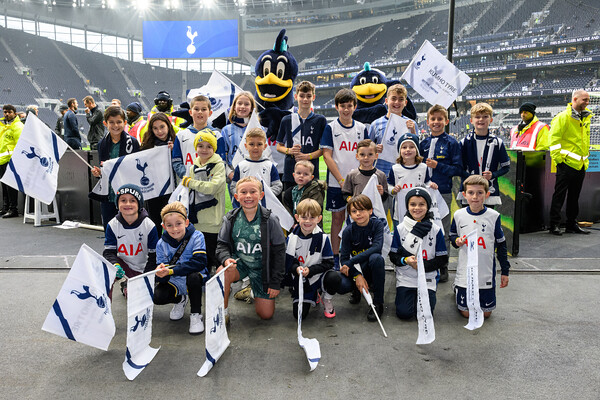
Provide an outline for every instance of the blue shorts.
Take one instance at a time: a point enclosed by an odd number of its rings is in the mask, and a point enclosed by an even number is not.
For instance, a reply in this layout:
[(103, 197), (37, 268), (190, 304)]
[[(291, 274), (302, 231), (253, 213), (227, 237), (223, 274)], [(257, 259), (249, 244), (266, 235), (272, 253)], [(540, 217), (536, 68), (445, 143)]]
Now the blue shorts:
[(328, 186), (327, 191), (326, 210), (332, 212), (336, 212), (345, 210), (347, 204), (341, 192), (341, 188), (329, 187)]
[[(480, 306), (483, 312), (490, 312), (496, 308), (496, 299), (495, 288), (488, 289), (479, 289)], [(467, 297), (466, 288), (455, 286), (456, 298), (456, 302), (457, 306), (460, 311), (468, 311), (467, 302)]]

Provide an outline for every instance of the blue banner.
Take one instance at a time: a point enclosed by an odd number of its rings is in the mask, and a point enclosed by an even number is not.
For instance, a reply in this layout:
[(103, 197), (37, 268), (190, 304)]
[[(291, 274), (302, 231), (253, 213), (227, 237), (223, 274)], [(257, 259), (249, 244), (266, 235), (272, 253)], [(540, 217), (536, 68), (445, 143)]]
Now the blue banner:
[(239, 56), (239, 44), (238, 19), (228, 20), (182, 21), (143, 21), (143, 57), (149, 59), (165, 58), (174, 59), (197, 58), (235, 58)]

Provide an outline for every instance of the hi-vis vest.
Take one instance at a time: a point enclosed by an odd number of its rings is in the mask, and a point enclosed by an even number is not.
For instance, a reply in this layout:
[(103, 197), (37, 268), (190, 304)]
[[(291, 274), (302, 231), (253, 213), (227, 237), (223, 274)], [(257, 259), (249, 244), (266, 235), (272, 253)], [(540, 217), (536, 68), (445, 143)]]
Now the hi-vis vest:
[[(510, 149), (517, 149), (536, 150), (538, 135), (542, 129), (549, 129), (548, 125), (538, 120), (534, 117), (530, 124), (525, 127), (522, 132), (518, 130), (518, 125), (513, 127), (510, 132)], [(540, 143), (540, 149), (546, 147), (545, 144)], [(545, 136), (540, 135), (541, 138)]]
[(147, 122), (147, 121), (142, 118), (139, 120), (130, 127), (127, 133), (131, 136), (135, 138), (141, 143), (141, 142), (143, 138), (141, 133), (142, 129), (146, 126)]

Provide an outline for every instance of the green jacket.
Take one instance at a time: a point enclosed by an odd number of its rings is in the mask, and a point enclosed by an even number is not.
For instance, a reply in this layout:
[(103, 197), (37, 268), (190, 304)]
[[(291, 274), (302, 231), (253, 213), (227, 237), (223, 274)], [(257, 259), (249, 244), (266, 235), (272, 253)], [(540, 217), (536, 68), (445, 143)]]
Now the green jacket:
[(549, 148), (553, 162), (558, 165), (563, 162), (574, 169), (579, 170), (583, 167), (587, 169), (589, 164), (590, 128), (590, 123), (592, 114), (588, 109), (584, 110), (582, 120), (577, 119), (573, 117), (573, 111), (569, 102), (565, 110), (556, 115), (551, 122), (551, 128), (549, 134)]
[(4, 124), (4, 118), (0, 119), (0, 165), (3, 165), (9, 162), (13, 151), (17, 143), (24, 126), (20, 120), (17, 115), (9, 125)]

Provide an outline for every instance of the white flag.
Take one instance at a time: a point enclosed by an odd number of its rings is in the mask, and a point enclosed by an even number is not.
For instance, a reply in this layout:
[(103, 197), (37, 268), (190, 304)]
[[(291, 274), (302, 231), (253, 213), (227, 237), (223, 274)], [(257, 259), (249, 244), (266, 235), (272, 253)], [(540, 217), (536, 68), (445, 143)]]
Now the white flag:
[(207, 281), (205, 287), (206, 307), (206, 319), (205, 344), (206, 360), (196, 375), (203, 377), (209, 372), (230, 344), (225, 323), (224, 306), (224, 287), (225, 281), (224, 274), (229, 266), (227, 266)]
[(189, 193), (190, 189), (184, 186), (180, 183), (173, 192), (170, 197), (167, 203), (171, 203), (177, 201), (181, 203), (185, 206), (187, 212), (189, 213)]
[(212, 114), (207, 121), (210, 126), (214, 120), (223, 114), (227, 114), (228, 110), (231, 106), (236, 95), (243, 91), (243, 90), (234, 83), (225, 75), (218, 71), (214, 70), (205, 86), (195, 89), (191, 89), (187, 95), (187, 100), (188, 104), (191, 104), (191, 100), (196, 96), (203, 95), (209, 98), (211, 105)]
[(153, 148), (113, 159), (108, 160), (103, 163), (102, 172), (102, 178), (98, 183), (108, 195), (108, 185), (109, 183), (115, 193), (123, 185), (132, 183), (139, 186), (141, 190), (145, 200), (155, 198), (167, 194), (172, 193), (175, 187), (174, 183), (173, 170), (171, 166), (171, 152), (168, 146), (158, 146)]
[[(287, 210), (277, 198), (274, 194), (269, 186), (264, 183), (264, 181), (261, 181), (263, 185), (263, 190), (265, 194), (264, 198), (265, 208), (271, 210), (272, 214), (277, 217), (282, 228), (289, 232), (295, 223), (294, 219)], [(262, 178), (256, 177), (260, 180)]]
[(483, 311), (481, 309), (479, 295), (478, 266), (478, 257), (477, 234), (476, 230), (466, 235), (467, 241), (467, 289), (467, 304), (469, 312), (469, 319), (468, 324), (464, 327), (470, 330), (478, 329), (483, 325), (484, 319)]
[(152, 324), (154, 303), (153, 298), (155, 275), (151, 274), (140, 278), (133, 278), (128, 280), (127, 291), (127, 312), (128, 316), (127, 325), (127, 343), (125, 360), (122, 365), (124, 373), (129, 380), (135, 379), (152, 360), (160, 349), (150, 348), (150, 344), (152, 337)]
[(43, 325), (42, 330), (106, 351), (115, 333), (115, 326), (111, 308), (111, 302), (108, 296), (116, 275), (116, 268), (109, 262), (89, 247), (83, 244), (59, 293)]
[(315, 370), (320, 360), (321, 356), (320, 346), (318, 340), (314, 338), (310, 339), (303, 337), (302, 332), (301, 326), (302, 318), (302, 312), (304, 296), (304, 279), (302, 275), (298, 281), (299, 283), (298, 322), (298, 327), (297, 331), (298, 335), (298, 340), (300, 347), (304, 349), (308, 360), (311, 372)]
[(401, 77), (428, 102), (433, 105), (438, 104), (446, 108), (448, 108), (452, 103), (468, 85), (470, 77), (456, 67), (441, 54), (429, 41), (425, 40), (417, 53), (409, 64)]
[(406, 125), (407, 120), (393, 113), (390, 113), (389, 119), (380, 144), (384, 145), (382, 152), (378, 155), (378, 159), (381, 159), (395, 165), (399, 154), (397, 146), (398, 146), (397, 140), (406, 133), (410, 133)]
[(46, 204), (51, 204), (56, 194), (59, 166), (59, 161), (67, 148), (67, 144), (60, 138), (34, 114), (30, 113), (1, 181), (6, 184)]
[(385, 259), (389, 253), (393, 237), (393, 233), (389, 229), (387, 222), (387, 218), (380, 194), (377, 189), (379, 182), (376, 174), (373, 174), (362, 192), (365, 195), (371, 200), (373, 207), (373, 215), (378, 218), (383, 220), (385, 224), (383, 235), (384, 243), (383, 241), (382, 255)]
[[(259, 128), (264, 130), (260, 124), (258, 117), (258, 113), (256, 109), (251, 113), (250, 119), (242, 137), (239, 144), (237, 151), (234, 156), (232, 160), (232, 165), (234, 168), (244, 159), (249, 157), (249, 153), (245, 146), (246, 140), (246, 133), (250, 130), (254, 128)], [(268, 146), (263, 152), (262, 159), (268, 159), (273, 162), (276, 167), (277, 163), (273, 159), (273, 154), (270, 147)]]
[(442, 220), (445, 217), (449, 214), (449, 210), (447, 205), (440, 192), (436, 189), (428, 188), (432, 202), (430, 210), (433, 214), (433, 218), (434, 222), (441, 230), (444, 235), (448, 234), (444, 230)]
[(420, 245), (417, 254), (417, 316), (419, 332), (416, 344), (427, 344), (432, 343), (435, 339), (435, 331), (434, 322), (431, 310), (424, 266), (422, 250)]

